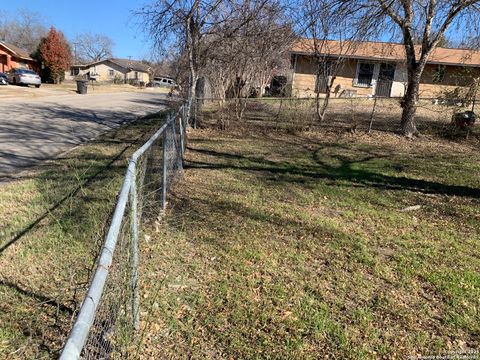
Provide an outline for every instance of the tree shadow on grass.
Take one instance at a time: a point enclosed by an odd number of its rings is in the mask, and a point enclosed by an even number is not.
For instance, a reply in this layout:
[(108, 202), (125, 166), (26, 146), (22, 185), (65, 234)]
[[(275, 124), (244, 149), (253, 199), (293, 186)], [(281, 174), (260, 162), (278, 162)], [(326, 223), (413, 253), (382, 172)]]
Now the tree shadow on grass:
[[(8, 340), (6, 351), (20, 349), (16, 356), (28, 358), (56, 358), (71, 325), (72, 313), (77, 310), (87, 286), (110, 217), (121, 182), (126, 170), (128, 152), (133, 152), (159, 125), (162, 120), (157, 115), (156, 120), (131, 124), (118, 130), (114, 130), (72, 153), (58, 157), (55, 161), (39, 164), (33, 173), (18, 179), (31, 181), (39, 198), (34, 200), (45, 210), (19, 231), (13, 219), (6, 231), (14, 234), (0, 244), (0, 290), (6, 294), (4, 312), (0, 311), (0, 329), (14, 329), (18, 334), (18, 338)], [(51, 322), (53, 318), (58, 319), (53, 327)]]
[(335, 160), (336, 165), (329, 164), (321, 159), (319, 155), (321, 148), (314, 151), (313, 157), (317, 165), (298, 165), (287, 162), (277, 162), (258, 157), (254, 157), (231, 153), (189, 147), (189, 150), (221, 160), (213, 162), (187, 161), (186, 168), (220, 169), (234, 169), (248, 171), (259, 172), (276, 176), (277, 181), (282, 181), (288, 183), (305, 183), (321, 179), (333, 181), (347, 181), (353, 184), (360, 184), (367, 187), (385, 190), (394, 190), (418, 192), (427, 194), (431, 194), (466, 197), (478, 199), (480, 195), (480, 189), (461, 185), (451, 185), (433, 181), (411, 178), (403, 176), (392, 176), (364, 169), (356, 169), (353, 165), (379, 158), (377, 154), (353, 160), (341, 155), (329, 156)]
[[(60, 195), (48, 209), (24, 228), (16, 233), (11, 239), (4, 243), (0, 243), (0, 255), (7, 249), (30, 231), (49, 215), (63, 205), (67, 200), (78, 196), (81, 190), (92, 185), (94, 182), (104, 180), (103, 176), (107, 171), (115, 168), (114, 164), (120, 159), (125, 156), (125, 153), (134, 146), (138, 146), (140, 142), (151, 129), (147, 128), (134, 139), (127, 139), (117, 136), (117, 131), (106, 137), (95, 140), (91, 144), (102, 146), (123, 146), (114, 156), (105, 156), (92, 152), (86, 153), (73, 158), (69, 156), (63, 156), (56, 158), (54, 163), (44, 163), (36, 167), (37, 175), (31, 176), (40, 184), (39, 188), (43, 188), (43, 184), (47, 182), (51, 182), (55, 183), (60, 191)], [(80, 173), (89, 174), (86, 178), (81, 180), (74, 188), (65, 193), (65, 185), (72, 180), (72, 174), (65, 173), (64, 164), (70, 160), (75, 160), (77, 164), (84, 164), (82, 165), (76, 165), (75, 172)], [(89, 163), (102, 162), (104, 164), (91, 173)], [(121, 166), (116, 170), (123, 171), (125, 167)], [(127, 128), (135, 127), (135, 124), (130, 124)], [(114, 136), (110, 139), (108, 136)], [(26, 177), (20, 177), (22, 180)], [(52, 196), (48, 193), (48, 197)]]
[(4, 287), (9, 288), (23, 295), (31, 298), (37, 302), (43, 304), (47, 305), (52, 306), (62, 312), (72, 315), (75, 311), (71, 308), (59, 302), (55, 299), (50, 298), (38, 292), (32, 291), (20, 285), (7, 281), (0, 279), (0, 286)]
[[(66, 194), (60, 199), (56, 202), (43, 213), (15, 235), (8, 241), (0, 246), (0, 255), (11, 246), (13, 245), (53, 212), (63, 205), (67, 200), (77, 196), (82, 189), (91, 185), (94, 181), (101, 180), (99, 177), (102, 173), (108, 169), (111, 169), (113, 164), (127, 151), (130, 146), (127, 146), (119, 153), (113, 158), (102, 168), (101, 168), (72, 190)], [(98, 157), (94, 159), (98, 160)]]

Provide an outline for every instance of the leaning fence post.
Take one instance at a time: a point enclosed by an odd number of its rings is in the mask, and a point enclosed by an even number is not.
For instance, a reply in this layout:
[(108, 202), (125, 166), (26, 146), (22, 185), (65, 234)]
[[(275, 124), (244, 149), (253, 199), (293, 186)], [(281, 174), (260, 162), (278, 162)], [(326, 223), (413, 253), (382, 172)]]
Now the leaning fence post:
[(173, 138), (174, 144), (174, 148), (176, 152), (178, 149), (178, 141), (176, 137), (176, 127), (175, 129), (176, 123), (176, 116), (174, 115), (172, 115), (172, 124), (171, 122), (172, 128)]
[(135, 330), (139, 330), (139, 303), (140, 301), (138, 285), (138, 270), (139, 266), (138, 243), (138, 202), (137, 195), (136, 172), (136, 165), (132, 177), (131, 189), (130, 193), (131, 203), (130, 213), (131, 217), (131, 231), (132, 235), (131, 240), (131, 257), (132, 277), (131, 281), (132, 293), (132, 303), (133, 325)]
[(184, 120), (186, 125), (188, 124), (187, 113), (187, 108), (185, 103), (183, 106), (183, 112), (182, 116)]
[(195, 96), (194, 101), (194, 112), (193, 125), (193, 129), (196, 129), (197, 127), (197, 104), (198, 100)]
[[(162, 180), (162, 210), (164, 210), (164, 212), (166, 208), (167, 180), (167, 153), (166, 144), (167, 136), (166, 132), (168, 131), (168, 126), (164, 129), (163, 135), (163, 139), (162, 143), (163, 153), (162, 159), (163, 163)], [(170, 120), (170, 115), (167, 119), (167, 122), (171, 121)]]
[(183, 161), (184, 155), (184, 133), (182, 116), (180, 114), (179, 119), (179, 123), (180, 141), (180, 152), (182, 161)]

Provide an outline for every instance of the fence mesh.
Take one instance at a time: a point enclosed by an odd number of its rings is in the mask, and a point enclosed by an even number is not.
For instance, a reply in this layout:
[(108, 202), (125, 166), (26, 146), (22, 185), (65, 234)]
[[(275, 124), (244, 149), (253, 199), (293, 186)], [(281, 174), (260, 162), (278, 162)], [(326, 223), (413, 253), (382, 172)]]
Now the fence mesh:
[[(115, 251), (113, 255), (113, 260), (101, 300), (97, 309), (96, 316), (83, 351), (82, 359), (109, 359), (124, 358), (129, 344), (129, 336), (133, 330), (132, 323), (133, 325), (131, 303), (132, 303), (131, 278), (129, 239), (130, 229), (131, 224), (129, 217), (124, 217), (119, 237)], [(129, 213), (129, 206), (126, 213)]]
[[(333, 97), (329, 100), (323, 120), (319, 120), (318, 114), (325, 102), (324, 98), (319, 100), (319, 111), (315, 98), (253, 98), (231, 99), (198, 99), (196, 109), (198, 109), (195, 115), (199, 125), (213, 123), (219, 127), (224, 128), (237, 124), (261, 126), (267, 129), (276, 130), (287, 129), (302, 130), (315, 128), (331, 130), (370, 131), (399, 131), (402, 112), (401, 99), (380, 97), (362, 98), (357, 97), (347, 98), (337, 98)], [(416, 120), (419, 131), (425, 133), (437, 133), (451, 128), (453, 115), (465, 111), (478, 111), (478, 105), (472, 100), (455, 99), (447, 101), (436, 99), (419, 99), (417, 106)]]
[[(88, 332), (80, 357), (84, 359), (128, 359), (133, 353), (135, 328), (138, 323), (139, 308), (138, 281), (138, 257), (137, 246), (142, 222), (152, 218), (156, 218), (162, 214), (166, 200), (167, 190), (183, 175), (183, 150), (180, 145), (185, 143), (185, 139), (180, 139), (180, 134), (184, 134), (184, 123), (180, 117), (181, 111), (175, 116), (169, 116), (162, 132), (156, 133), (157, 137), (153, 136), (145, 151), (136, 160), (133, 174), (127, 173), (126, 178), (131, 177), (132, 182), (128, 194), (128, 199), (122, 214), (121, 223), (106, 280), (96, 310), (93, 323)], [(75, 343), (74, 352), (64, 350), (61, 358), (69, 359), (78, 357), (70, 355), (77, 350), (78, 334), (72, 331), (67, 342)], [(103, 265), (97, 265), (97, 270)], [(84, 301), (89, 300), (87, 295)]]

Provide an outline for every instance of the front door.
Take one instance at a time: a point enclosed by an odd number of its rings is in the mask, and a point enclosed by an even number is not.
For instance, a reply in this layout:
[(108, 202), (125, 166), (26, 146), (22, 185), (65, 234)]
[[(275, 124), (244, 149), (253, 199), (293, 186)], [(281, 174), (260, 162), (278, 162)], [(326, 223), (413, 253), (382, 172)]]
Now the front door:
[(375, 96), (382, 97), (390, 97), (392, 85), (395, 73), (395, 64), (382, 63), (380, 66), (378, 79), (375, 91)]

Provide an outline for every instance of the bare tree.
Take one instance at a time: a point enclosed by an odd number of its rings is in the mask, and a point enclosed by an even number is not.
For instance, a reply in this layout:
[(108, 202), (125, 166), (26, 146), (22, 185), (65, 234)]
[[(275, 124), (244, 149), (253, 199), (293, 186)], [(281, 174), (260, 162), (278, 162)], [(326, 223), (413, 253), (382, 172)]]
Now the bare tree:
[(273, 76), (287, 69), (290, 65), (289, 56), (289, 51), (293, 42), (296, 38), (293, 31), (292, 20), (287, 18), (284, 4), (280, 1), (271, 0), (269, 3), (256, 11), (256, 15), (249, 23), (244, 37), (246, 44), (245, 53), (250, 58), (250, 62), (251, 80), (251, 85), (255, 90), (255, 95), (262, 96), (265, 91), (266, 86), (271, 82)]
[[(252, 54), (245, 46), (240, 49), (240, 45), (245, 45), (244, 38), (252, 34), (251, 30), (254, 26), (250, 25), (262, 14), (266, 15), (263, 11), (269, 3), (274, 3), (270, 0), (253, 0), (247, 1), (230, 0), (157, 0), (152, 5), (145, 7), (138, 12), (144, 20), (144, 24), (158, 47), (176, 43), (188, 68), (188, 118), (193, 121), (191, 108), (196, 94), (196, 85), (202, 70), (208, 69), (206, 64), (210, 65), (221, 66), (224, 74), (235, 68), (236, 72), (235, 77), (229, 72), (227, 84), (230, 88), (232, 76), (236, 83), (233, 87), (238, 90), (247, 88), (243, 86), (246, 70), (254, 60), (241, 55), (247, 50)], [(228, 57), (211, 56), (216, 52), (236, 54), (237, 58)], [(225, 67), (227, 63), (232, 66)]]
[(7, 18), (8, 20), (8, 16), (6, 12), (2, 10), (0, 10), (0, 40), (5, 41), (6, 41), (7, 36), (9, 35), (9, 30), (8, 23)]
[(157, 0), (137, 11), (137, 15), (140, 15), (144, 22), (144, 26), (151, 36), (156, 46), (162, 48), (173, 43), (177, 44), (181, 48), (187, 59), (189, 74), (187, 116), (191, 121), (192, 113), (193, 100), (195, 96), (195, 87), (198, 79), (199, 61), (199, 51), (200, 43), (203, 38), (209, 31), (215, 23), (223, 21), (220, 17), (227, 12), (221, 12), (222, 8), (226, 2), (225, 0)]
[(153, 52), (151, 56), (148, 60), (149, 65), (151, 66), (152, 70), (154, 76), (171, 76), (177, 78), (180, 70), (182, 66), (179, 66), (180, 56), (176, 50), (175, 52), (175, 48), (171, 47), (164, 53)]
[(459, 49), (460, 48), (466, 49), (479, 50), (480, 48), (480, 36), (478, 35), (469, 35), (458, 44)]
[(300, 9), (294, 8), (299, 21), (297, 31), (307, 39), (302, 40), (304, 46), (313, 56), (316, 80), (315, 91), (316, 109), (315, 116), (318, 122), (324, 121), (335, 81), (345, 64), (346, 55), (351, 55), (359, 44), (358, 40), (365, 38), (370, 30), (362, 24), (352, 28), (348, 14), (344, 7), (340, 6), (336, 2), (327, 0), (302, 0)]
[[(479, 6), (480, 0), (338, 0), (343, 8), (347, 9), (352, 19), (352, 25), (358, 27), (361, 19), (370, 18), (370, 26), (378, 28), (384, 31), (391, 29), (394, 34), (396, 29), (400, 32), (406, 55), (407, 72), (408, 76), (406, 91), (402, 101), (401, 131), (405, 136), (410, 137), (418, 133), (415, 120), (420, 80), (426, 64), (433, 51), (441, 42), (448, 30), (456, 26), (461, 26), (466, 35), (479, 29), (480, 21), (480, 11)], [(421, 43), (416, 47), (416, 42)]]
[(100, 61), (112, 57), (112, 55), (114, 44), (113, 40), (104, 34), (99, 34), (85, 33), (76, 35), (72, 42), (74, 55), (74, 62), (87, 63)]
[(17, 46), (20, 48), (24, 49), (30, 53), (34, 53), (38, 46), (42, 38), (46, 36), (48, 32), (48, 28), (45, 24), (43, 18), (37, 13), (25, 10), (20, 11), (14, 16), (9, 15), (4, 13), (0, 20), (0, 40), (2, 40)]
[[(289, 65), (288, 52), (295, 36), (291, 26), (279, 1), (271, 1), (267, 4), (261, 3), (253, 12), (251, 7), (240, 9), (235, 13), (235, 18), (216, 30), (215, 35), (207, 38), (208, 46), (214, 50), (206, 52), (201, 71), (214, 83), (217, 96), (224, 99), (229, 89), (232, 97), (241, 97), (252, 95), (261, 96), (274, 75), (282, 72)], [(237, 25), (243, 23), (242, 28)], [(246, 23), (244, 19), (250, 19)]]

